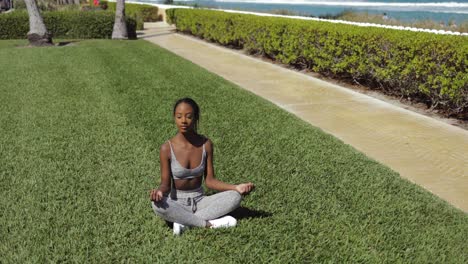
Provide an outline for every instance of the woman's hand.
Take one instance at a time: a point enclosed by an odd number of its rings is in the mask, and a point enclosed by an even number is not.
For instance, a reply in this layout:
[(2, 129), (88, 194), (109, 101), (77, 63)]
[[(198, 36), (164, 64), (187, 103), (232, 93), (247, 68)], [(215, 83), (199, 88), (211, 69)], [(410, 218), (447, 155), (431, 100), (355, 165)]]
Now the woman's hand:
[(159, 202), (160, 201), (163, 199), (163, 192), (161, 190), (157, 189), (153, 189), (152, 191), (151, 189), (150, 197), (151, 201)]
[(237, 185), (236, 185), (235, 189), (241, 194), (247, 194), (251, 192), (255, 187), (253, 183), (249, 182), (250, 183), (245, 183)]

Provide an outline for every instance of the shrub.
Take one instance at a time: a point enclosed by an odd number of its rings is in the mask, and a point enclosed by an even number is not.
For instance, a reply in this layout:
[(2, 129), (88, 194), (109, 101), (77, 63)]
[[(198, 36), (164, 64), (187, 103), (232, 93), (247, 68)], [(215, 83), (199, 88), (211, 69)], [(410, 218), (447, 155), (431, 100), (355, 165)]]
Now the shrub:
[[(59, 1), (53, 0), (36, 0), (37, 5), (40, 11), (53, 11), (74, 10), (79, 10), (81, 5), (77, 4), (60, 4)], [(13, 0), (14, 8), (17, 10), (26, 9), (26, 5), (24, 1), (25, 0)]]
[[(125, 12), (127, 16), (133, 18), (137, 23), (137, 30), (142, 30), (144, 22), (155, 22), (161, 20), (158, 14), (158, 7), (149, 5), (133, 4), (125, 4)], [(116, 8), (116, 2), (107, 2), (108, 10), (115, 12)]]
[[(111, 12), (101, 11), (88, 12), (74, 11), (53, 11), (53, 12), (43, 12), (43, 18), (47, 28), (55, 38), (79, 39), (100, 38), (111, 38), (115, 18), (115, 14)], [(29, 29), (29, 20), (27, 12), (19, 11), (0, 15), (0, 39), (21, 39), (25, 38)], [(127, 25), (129, 38), (136, 38), (136, 22), (131, 18), (127, 18)]]
[(27, 33), (29, 30), (29, 18), (27, 12), (23, 11), (17, 11), (9, 13), (0, 15), (0, 39), (19, 39), (26, 38)]
[[(25, 0), (14, 0), (13, 2), (14, 6), (14, 9), (17, 10), (26, 10), (26, 5), (24, 1)], [(40, 6), (37, 7), (40, 8)]]
[(169, 23), (175, 23), (178, 30), (224, 45), (245, 49), (251, 53), (259, 54), (280, 62), (307, 69), (332, 77), (359, 83), (374, 89), (379, 89), (389, 94), (405, 97), (425, 103), (429, 106), (443, 110), (448, 115), (456, 115), (461, 118), (468, 119), (468, 37), (452, 36), (368, 27), (362, 27), (324, 22), (228, 13), (219, 11), (184, 9), (170, 9), (166, 11)]

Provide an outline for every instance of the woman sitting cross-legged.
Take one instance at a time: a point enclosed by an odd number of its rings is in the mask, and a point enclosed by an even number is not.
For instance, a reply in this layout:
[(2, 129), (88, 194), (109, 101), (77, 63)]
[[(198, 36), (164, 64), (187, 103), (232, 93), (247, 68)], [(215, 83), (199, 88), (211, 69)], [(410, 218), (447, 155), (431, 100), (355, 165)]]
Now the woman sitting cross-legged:
[[(215, 228), (236, 226), (237, 220), (231, 216), (224, 216), (239, 207), (243, 195), (253, 190), (254, 186), (251, 182), (235, 185), (228, 184), (215, 179), (213, 165), (213, 144), (209, 139), (197, 133), (197, 127), (200, 113), (198, 105), (191, 98), (184, 98), (177, 101), (173, 110), (174, 119), (179, 132), (174, 137), (163, 144), (160, 151), (161, 182), (158, 189), (152, 190), (150, 196), (154, 212), (165, 220), (173, 223), (173, 231), (175, 235), (179, 235), (188, 227), (200, 227)], [(210, 196), (205, 196), (201, 184), (204, 175), (206, 187), (220, 192)]]

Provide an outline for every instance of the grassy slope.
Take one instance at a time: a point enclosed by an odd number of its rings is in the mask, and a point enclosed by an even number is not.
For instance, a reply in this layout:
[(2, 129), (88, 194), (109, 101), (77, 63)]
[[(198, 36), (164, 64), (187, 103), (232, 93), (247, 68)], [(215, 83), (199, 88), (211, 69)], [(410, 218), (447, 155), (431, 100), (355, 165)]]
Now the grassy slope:
[[(468, 217), (422, 189), (402, 179), (395, 173), (339, 141), (263, 100), (192, 64), (146, 42), (86, 41), (75, 46), (54, 48), (12, 48), (17, 42), (3, 40), (0, 44), (0, 67), (2, 73), (0, 116), (0, 254), (4, 262), (89, 261), (103, 263), (115, 263), (126, 259), (132, 262), (181, 261), (223, 263), (236, 261), (255, 262), (353, 261), (372, 262), (467, 262)], [(209, 136), (215, 144), (215, 168), (219, 179), (234, 183), (250, 180), (257, 184), (257, 190), (243, 201), (243, 206), (250, 209), (255, 217), (240, 219), (238, 227), (226, 230), (191, 230), (180, 237), (174, 237), (162, 221), (153, 215), (147, 193), (159, 182), (158, 151), (161, 144), (176, 132), (170, 117), (173, 101), (182, 96), (191, 96), (202, 106), (201, 132)]]

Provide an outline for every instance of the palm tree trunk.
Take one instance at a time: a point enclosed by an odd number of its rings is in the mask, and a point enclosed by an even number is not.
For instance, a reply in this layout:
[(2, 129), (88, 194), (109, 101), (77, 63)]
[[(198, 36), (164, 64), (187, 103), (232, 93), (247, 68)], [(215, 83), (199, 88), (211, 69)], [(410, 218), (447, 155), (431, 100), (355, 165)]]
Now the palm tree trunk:
[(39, 11), (35, 0), (25, 0), (26, 7), (28, 12), (29, 18), (30, 29), (27, 35), (27, 37), (31, 45), (36, 46), (46, 46), (53, 45), (52, 40), (51, 34), (47, 30), (44, 23), (41, 15)]
[(116, 13), (114, 26), (113, 28), (112, 39), (127, 39), (128, 37), (127, 28), (125, 20), (125, 0), (117, 0), (116, 7)]

